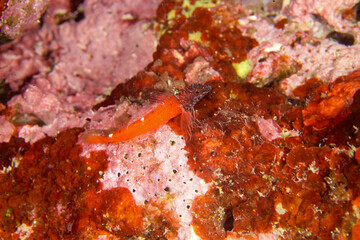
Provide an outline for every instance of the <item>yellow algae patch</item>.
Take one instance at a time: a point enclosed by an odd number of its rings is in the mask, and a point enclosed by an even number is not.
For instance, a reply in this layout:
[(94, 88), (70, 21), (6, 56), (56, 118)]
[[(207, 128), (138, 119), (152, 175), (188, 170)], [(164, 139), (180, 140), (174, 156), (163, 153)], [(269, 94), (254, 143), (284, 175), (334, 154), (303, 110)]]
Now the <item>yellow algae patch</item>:
[(202, 34), (200, 31), (195, 32), (189, 33), (189, 40), (192, 41), (198, 42), (202, 42), (201, 38)]
[(183, 5), (182, 3), (183, 10), (182, 12), (187, 18), (192, 16), (192, 15), (196, 8), (200, 7), (203, 8), (209, 8), (214, 7), (221, 2), (220, 0), (216, 0), (215, 3), (211, 0), (198, 0), (194, 2), (196, 3), (192, 5), (190, 2), (190, 0), (184, 0)]
[(232, 65), (235, 70), (237, 74), (240, 78), (246, 78), (252, 67), (252, 62), (248, 59), (238, 63), (232, 63)]

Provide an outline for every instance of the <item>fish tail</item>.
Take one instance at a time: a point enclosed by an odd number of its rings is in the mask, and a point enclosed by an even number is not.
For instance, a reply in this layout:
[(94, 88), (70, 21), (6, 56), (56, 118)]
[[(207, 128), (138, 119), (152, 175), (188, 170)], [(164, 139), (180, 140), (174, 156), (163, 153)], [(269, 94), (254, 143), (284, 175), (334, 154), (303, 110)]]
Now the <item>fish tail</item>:
[(84, 135), (82, 138), (83, 141), (89, 143), (107, 143), (111, 142), (111, 139), (107, 136), (102, 136), (88, 135)]

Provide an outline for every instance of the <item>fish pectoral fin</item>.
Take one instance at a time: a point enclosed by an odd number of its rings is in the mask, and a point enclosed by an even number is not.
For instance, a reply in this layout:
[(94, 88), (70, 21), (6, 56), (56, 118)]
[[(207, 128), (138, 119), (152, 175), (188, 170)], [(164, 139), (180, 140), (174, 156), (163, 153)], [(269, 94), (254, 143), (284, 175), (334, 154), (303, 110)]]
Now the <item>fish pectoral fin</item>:
[(191, 137), (193, 127), (194, 127), (195, 114), (193, 109), (190, 111), (185, 111), (184, 109), (181, 115), (180, 124), (181, 130), (185, 135), (187, 137)]

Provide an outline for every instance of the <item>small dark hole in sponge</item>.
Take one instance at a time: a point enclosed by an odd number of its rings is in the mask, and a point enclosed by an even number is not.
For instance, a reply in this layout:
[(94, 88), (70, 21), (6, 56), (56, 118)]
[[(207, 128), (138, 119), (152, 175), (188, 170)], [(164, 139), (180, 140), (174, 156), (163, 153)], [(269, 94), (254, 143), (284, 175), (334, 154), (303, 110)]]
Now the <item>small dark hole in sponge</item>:
[(355, 39), (353, 35), (349, 33), (344, 33), (333, 31), (332, 31), (325, 37), (344, 45), (349, 46), (353, 45), (355, 41)]
[(355, 4), (353, 8), (355, 11), (355, 20), (359, 22), (360, 20), (360, 2), (356, 4)]

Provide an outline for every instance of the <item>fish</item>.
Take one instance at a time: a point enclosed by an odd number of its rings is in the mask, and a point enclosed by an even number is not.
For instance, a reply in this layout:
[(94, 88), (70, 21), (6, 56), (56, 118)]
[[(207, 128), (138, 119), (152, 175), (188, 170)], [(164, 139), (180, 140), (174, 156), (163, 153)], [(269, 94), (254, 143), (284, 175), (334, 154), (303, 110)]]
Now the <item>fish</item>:
[(194, 106), (211, 91), (211, 86), (204, 84), (196, 84), (192, 84), (177, 92), (177, 93), (167, 97), (154, 109), (149, 113), (141, 118), (136, 120), (120, 130), (117, 130), (105, 136), (89, 135), (84, 135), (84, 141), (88, 143), (118, 143), (128, 141), (134, 139), (160, 127), (167, 123), (170, 120), (182, 114), (183, 121), (182, 119), (182, 126), (184, 121), (190, 124), (194, 115)]

